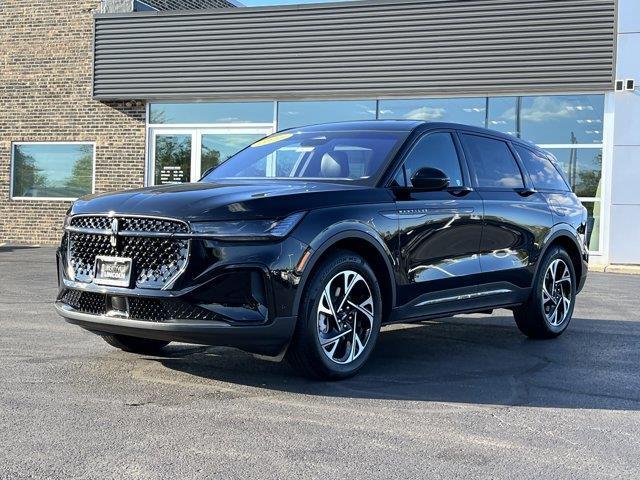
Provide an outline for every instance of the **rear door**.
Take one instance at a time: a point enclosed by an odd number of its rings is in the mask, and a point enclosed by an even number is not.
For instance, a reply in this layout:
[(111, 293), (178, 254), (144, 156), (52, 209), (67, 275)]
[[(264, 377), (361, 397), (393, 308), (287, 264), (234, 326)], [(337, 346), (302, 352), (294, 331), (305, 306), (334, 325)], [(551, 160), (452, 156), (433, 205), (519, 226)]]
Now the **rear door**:
[(484, 225), (480, 247), (480, 266), (483, 274), (479, 289), (480, 294), (487, 297), (491, 304), (503, 304), (522, 301), (528, 294), (528, 289), (532, 283), (535, 267), (543, 241), (553, 222), (545, 197), (534, 189), (528, 174), (519, 160), (511, 143), (499, 137), (469, 132), (459, 132), (474, 186), (484, 203)]

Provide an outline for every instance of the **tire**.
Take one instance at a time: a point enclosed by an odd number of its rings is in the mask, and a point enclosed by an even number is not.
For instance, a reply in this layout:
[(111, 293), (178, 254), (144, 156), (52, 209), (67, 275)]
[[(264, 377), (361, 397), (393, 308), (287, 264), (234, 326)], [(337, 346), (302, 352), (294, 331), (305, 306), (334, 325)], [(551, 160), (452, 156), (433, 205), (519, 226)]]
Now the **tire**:
[(170, 343), (169, 341), (155, 340), (122, 335), (112, 334), (114, 335), (103, 335), (102, 337), (109, 345), (127, 352), (142, 354), (154, 354), (160, 352), (162, 348), (163, 348)]
[[(543, 258), (529, 298), (525, 304), (514, 309), (514, 317), (517, 325), (521, 332), (531, 338), (538, 339), (548, 339), (558, 337), (566, 330), (571, 320), (575, 304), (576, 292), (576, 277), (573, 264), (567, 252), (562, 247), (552, 247)], [(551, 287), (555, 285), (555, 290)]]
[(303, 293), (297, 326), (286, 357), (290, 364), (303, 375), (311, 379), (334, 380), (347, 378), (356, 374), (366, 362), (374, 348), (380, 331), (382, 308), (381, 294), (375, 273), (362, 257), (350, 251), (342, 250), (329, 254), (317, 267), (312, 274)]

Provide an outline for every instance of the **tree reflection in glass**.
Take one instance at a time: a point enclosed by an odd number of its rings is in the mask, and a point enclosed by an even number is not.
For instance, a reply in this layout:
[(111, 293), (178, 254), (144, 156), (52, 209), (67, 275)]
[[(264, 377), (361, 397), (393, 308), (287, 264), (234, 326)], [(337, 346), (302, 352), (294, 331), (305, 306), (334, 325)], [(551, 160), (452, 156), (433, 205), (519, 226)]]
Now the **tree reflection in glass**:
[(13, 183), (12, 196), (17, 197), (76, 198), (92, 193), (93, 179), (93, 144), (36, 143), (29, 144), (14, 144), (13, 155)]

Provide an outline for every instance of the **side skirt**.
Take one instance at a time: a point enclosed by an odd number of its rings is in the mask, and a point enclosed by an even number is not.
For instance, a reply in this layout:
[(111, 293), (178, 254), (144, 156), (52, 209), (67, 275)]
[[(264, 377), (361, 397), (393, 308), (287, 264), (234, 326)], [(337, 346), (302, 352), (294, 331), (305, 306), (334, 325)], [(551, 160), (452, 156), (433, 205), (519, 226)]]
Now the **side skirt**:
[(409, 304), (393, 309), (388, 319), (384, 324), (418, 321), (428, 319), (451, 316), (456, 314), (481, 312), (497, 308), (509, 308), (517, 306), (525, 302), (529, 296), (531, 288), (521, 288), (506, 282), (501, 282), (492, 284), (483, 285), (481, 289), (475, 289), (471, 291), (467, 289), (458, 289), (424, 295), (417, 298)]

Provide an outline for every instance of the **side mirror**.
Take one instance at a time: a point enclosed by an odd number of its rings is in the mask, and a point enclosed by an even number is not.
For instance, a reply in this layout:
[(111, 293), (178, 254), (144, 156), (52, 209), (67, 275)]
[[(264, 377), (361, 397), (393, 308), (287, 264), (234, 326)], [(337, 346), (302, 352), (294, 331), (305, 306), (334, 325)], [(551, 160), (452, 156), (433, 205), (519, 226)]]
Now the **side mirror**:
[(431, 191), (438, 191), (446, 189), (449, 185), (450, 181), (449, 177), (442, 171), (436, 168), (425, 167), (416, 171), (411, 178), (411, 182), (414, 190)]

